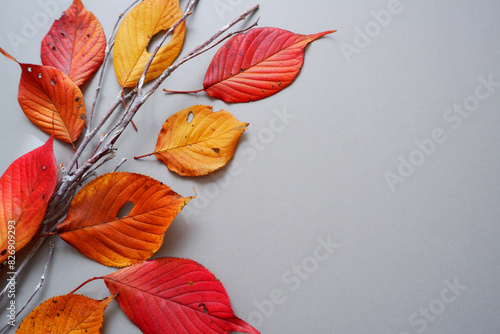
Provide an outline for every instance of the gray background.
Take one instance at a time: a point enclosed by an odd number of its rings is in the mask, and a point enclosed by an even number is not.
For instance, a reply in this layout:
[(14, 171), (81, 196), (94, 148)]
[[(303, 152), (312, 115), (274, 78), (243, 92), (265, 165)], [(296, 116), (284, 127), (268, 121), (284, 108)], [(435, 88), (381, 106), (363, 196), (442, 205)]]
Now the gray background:
[[(500, 92), (499, 1), (378, 1), (261, 1), (259, 26), (274, 26), (304, 34), (339, 29), (307, 47), (304, 67), (293, 85), (271, 98), (248, 104), (229, 105), (204, 95), (167, 95), (160, 91), (150, 99), (135, 119), (139, 132), (128, 129), (118, 143), (117, 160), (101, 170), (109, 172), (122, 157), (130, 158), (121, 170), (146, 174), (162, 181), (184, 196), (192, 196), (194, 186), (198, 195), (174, 221), (166, 234), (164, 245), (155, 256), (187, 257), (202, 263), (220, 278), (230, 295), (236, 314), (264, 333), (500, 333), (499, 304), (499, 188)], [(250, 123), (228, 168), (204, 178), (184, 179), (175, 175), (153, 157), (134, 162), (132, 156), (152, 152), (162, 123), (170, 114), (194, 104), (208, 104), (231, 111), (239, 120)], [(40, 64), (40, 42), (54, 20), (69, 6), (69, 0), (3, 1), (1, 6), (0, 45), (22, 62)], [(1, 172), (17, 157), (42, 144), (47, 138), (23, 115), (16, 98), (20, 72), (19, 65), (1, 57)], [(56, 247), (48, 278), (28, 310), (49, 297), (67, 293), (90, 277), (105, 275), (114, 271), (91, 261), (54, 236)], [(189, 19), (184, 54), (225, 24), (255, 3), (247, 0), (203, 0)], [(161, 87), (180, 90), (201, 88), (205, 72), (215, 49), (177, 70)], [(83, 0), (87, 8), (95, 13), (109, 35), (118, 14), (131, 2), (122, 0)], [(140, 333), (113, 302), (106, 311), (103, 333)], [(23, 289), (16, 294), (20, 305), (39, 281), (46, 257), (45, 251), (22, 281)], [(113, 101), (119, 90), (111, 65), (106, 75), (100, 113)], [(95, 281), (80, 291), (90, 297), (103, 298), (109, 294), (102, 281)], [(56, 155), (58, 163), (67, 162), (72, 150), (57, 142)], [(88, 105), (92, 102), (96, 78), (85, 89)], [(36, 29), (29, 31), (22, 27), (31, 23)], [(321, 246), (329, 241), (331, 254)], [(480, 80), (493, 81), (488, 89)], [(22, 38), (20, 43), (11, 43), (14, 36)], [(290, 116), (284, 121), (276, 117), (286, 114)]]

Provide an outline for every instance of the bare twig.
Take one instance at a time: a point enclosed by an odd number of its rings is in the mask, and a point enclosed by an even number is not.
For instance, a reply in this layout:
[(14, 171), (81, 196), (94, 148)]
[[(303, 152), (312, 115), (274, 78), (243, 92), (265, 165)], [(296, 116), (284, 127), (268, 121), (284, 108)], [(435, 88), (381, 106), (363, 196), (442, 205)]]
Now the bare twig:
[(87, 125), (87, 133), (89, 133), (91, 128), (91, 123), (93, 118), (94, 112), (100, 92), (102, 88), (102, 85), (104, 74), (109, 56), (114, 45), (114, 40), (117, 29), (120, 22), (123, 16), (134, 6), (141, 0), (136, 0), (123, 12), (119, 15), (117, 21), (116, 21), (111, 34), (108, 41), (106, 48), (102, 66), (100, 70), (100, 74), (99, 79), (94, 98), (92, 106), (89, 113)]

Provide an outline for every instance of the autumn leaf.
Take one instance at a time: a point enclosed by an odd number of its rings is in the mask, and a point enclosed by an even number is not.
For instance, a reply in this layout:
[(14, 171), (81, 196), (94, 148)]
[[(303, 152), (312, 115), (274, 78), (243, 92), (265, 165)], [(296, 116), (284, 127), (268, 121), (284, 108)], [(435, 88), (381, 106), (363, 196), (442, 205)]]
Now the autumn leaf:
[(234, 331), (245, 333), (260, 333), (235, 315), (228, 296), (221, 282), (209, 271), (201, 265), (189, 259), (171, 258), (159, 258), (124, 268), (102, 278), (112, 294), (118, 293), (116, 299), (130, 320), (136, 324), (143, 333), (196, 334), (194, 333), (206, 334), (227, 333)]
[(44, 145), (20, 157), (11, 164), (0, 179), (0, 263), (24, 247), (36, 234), (44, 218), (48, 203), (57, 183), (57, 166), (55, 160), (53, 148), (53, 136)]
[(255, 28), (235, 36), (226, 42), (218, 51), (210, 64), (204, 79), (203, 85), (206, 93), (215, 98), (234, 103), (256, 101), (275, 94), (291, 84), (300, 71), (304, 60), (304, 49), (308, 44), (322, 36), (335, 31), (327, 31), (310, 35), (302, 35), (276, 28)]
[[(104, 265), (119, 267), (130, 265), (150, 258), (162, 245), (164, 234), (174, 218), (189, 201), (191, 197), (185, 198), (172, 191), (169, 187), (147, 176), (131, 173), (109, 173), (96, 178), (81, 189), (72, 201), (65, 221), (57, 226), (57, 232), (62, 239), (71, 245), (84, 255)], [(134, 204), (129, 214), (123, 217), (118, 217), (120, 211), (128, 202)]]
[[(119, 84), (123, 87), (135, 87), (137, 81), (141, 76), (148, 61), (152, 53), (148, 52), (147, 48), (152, 38), (157, 34), (167, 30), (175, 24), (182, 16), (178, 0), (145, 0), (132, 9), (124, 18), (118, 29), (115, 41), (113, 56), (115, 70)], [(154, 79), (160, 75), (167, 67), (171, 65), (180, 52), (182, 47), (185, 33), (185, 25), (183, 21), (174, 31), (173, 35), (169, 43), (160, 48), (147, 73), (146, 78), (146, 82)]]
[(48, 299), (33, 310), (20, 324), (16, 334), (40, 333), (51, 334), (58, 334), (62, 333), (69, 334), (78, 334), (82, 333), (91, 334), (96, 334), (101, 333), (104, 315), (104, 311), (115, 296), (110, 296), (100, 301), (76, 294), (66, 294), (68, 295), (59, 296)]
[(199, 176), (208, 174), (226, 165), (233, 156), (238, 140), (249, 124), (240, 122), (228, 112), (224, 110), (213, 112), (211, 106), (197, 105), (182, 110), (168, 118), (161, 129), (154, 152), (148, 155), (154, 154), (159, 160), (166, 164), (171, 171), (183, 176)]
[(100, 23), (94, 15), (85, 8), (80, 0), (74, 0), (70, 8), (57, 20), (53, 24), (50, 30), (41, 43), (41, 59), (43, 64), (47, 66), (52, 66), (64, 72), (76, 85), (80, 86), (88, 80), (98, 69), (102, 63), (105, 55), (106, 41), (104, 31)]
[[(21, 78), (19, 86), (18, 99), (20, 105), (27, 117), (37, 126), (43, 131), (49, 134), (54, 134), (57, 139), (69, 143), (74, 143), (78, 138), (84, 126), (86, 117), (84, 100), (82, 92), (74, 82), (65, 74), (53, 67), (30, 64), (18, 63), (22, 70)], [(16, 59), (0, 48), (0, 52), (9, 59), (17, 62)]]

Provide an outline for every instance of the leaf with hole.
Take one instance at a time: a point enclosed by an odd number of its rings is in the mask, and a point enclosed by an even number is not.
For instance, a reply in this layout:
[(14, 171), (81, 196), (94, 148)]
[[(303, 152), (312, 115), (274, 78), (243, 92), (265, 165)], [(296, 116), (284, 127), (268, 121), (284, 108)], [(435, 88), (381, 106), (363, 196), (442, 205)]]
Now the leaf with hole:
[[(23, 248), (36, 234), (44, 218), (50, 197), (54, 191), (57, 181), (57, 166), (55, 160), (53, 148), (53, 136), (44, 145), (29, 152), (13, 162), (0, 178), (0, 263)], [(15, 246), (13, 249), (9, 245)]]
[(104, 31), (100, 23), (92, 13), (86, 9), (80, 0), (74, 0), (69, 9), (57, 20), (53, 24), (51, 28), (41, 43), (41, 59), (43, 64), (47, 66), (52, 66), (62, 71), (79, 86), (85, 83), (98, 69), (102, 63), (105, 55), (106, 41)]
[(49, 334), (58, 334), (62, 333), (73, 334), (81, 333), (92, 334), (96, 334), (101, 333), (105, 309), (115, 296), (108, 297), (100, 301), (76, 294), (68, 294), (61, 296), (54, 297), (45, 301), (33, 310), (20, 324), (16, 334), (40, 333)]
[(172, 171), (183, 176), (198, 176), (205, 175), (219, 169), (227, 164), (233, 156), (239, 139), (249, 124), (240, 122), (232, 115), (224, 109), (214, 113), (211, 106), (197, 105), (180, 111), (168, 118), (161, 129), (154, 152), (148, 155), (153, 154)]
[[(149, 59), (152, 53), (147, 50), (149, 44), (155, 35), (164, 32), (174, 25), (182, 16), (178, 0), (145, 0), (132, 9), (124, 18), (118, 29), (115, 41), (113, 56), (115, 70), (119, 84), (123, 87), (135, 87), (138, 79), (140, 78)], [(183, 21), (174, 31), (170, 41), (167, 45), (162, 46), (155, 57), (146, 75), (146, 82), (154, 79), (160, 75), (167, 67), (171, 65), (181, 51), (185, 33), (185, 25)]]
[[(55, 138), (68, 143), (74, 143), (80, 135), (85, 123), (86, 114), (84, 101), (82, 92), (76, 84), (65, 74), (54, 67), (30, 64), (18, 63), (22, 70), (21, 78), (19, 86), (18, 100), (21, 107), (28, 119), (43, 131), (49, 134), (54, 134)], [(9, 59), (17, 62), (17, 60), (0, 48), (0, 52)]]
[(205, 76), (203, 84), (205, 92), (215, 98), (234, 103), (256, 101), (272, 95), (280, 91), (290, 85), (300, 71), (304, 61), (304, 50), (307, 45), (318, 38), (335, 31), (327, 31), (315, 34), (307, 35), (296, 34), (282, 29), (266, 27), (251, 29), (245, 33), (238, 34), (227, 41), (218, 51), (211, 62)]
[[(123, 172), (105, 174), (95, 179), (83, 187), (75, 196), (72, 201), (65, 221), (57, 226), (57, 232), (62, 239), (71, 245), (84, 255), (102, 264), (109, 266), (121, 267), (131, 265), (150, 258), (162, 245), (164, 234), (174, 218), (189, 201), (191, 197), (185, 198), (172, 191), (169, 187), (156, 180), (144, 175)], [(133, 207), (125, 217), (119, 218), (121, 208), (125, 206), (133, 202)]]
[(178, 334), (210, 334), (227, 333), (234, 331), (245, 333), (260, 333), (234, 314), (228, 295), (221, 282), (209, 271), (201, 265), (189, 259), (171, 258), (158, 258), (121, 269), (109, 275), (103, 277), (106, 285), (112, 294), (117, 294), (116, 299), (130, 320), (136, 324), (143, 333), (159, 334), (163, 333)]

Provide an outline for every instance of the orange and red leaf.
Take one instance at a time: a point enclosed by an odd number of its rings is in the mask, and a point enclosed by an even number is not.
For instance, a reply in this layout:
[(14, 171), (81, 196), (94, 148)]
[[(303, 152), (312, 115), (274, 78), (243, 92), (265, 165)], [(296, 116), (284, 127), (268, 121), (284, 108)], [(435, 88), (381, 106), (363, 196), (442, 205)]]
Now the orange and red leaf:
[(67, 75), (76, 85), (80, 86), (88, 80), (98, 69), (102, 63), (105, 55), (106, 41), (104, 31), (100, 23), (94, 15), (83, 6), (81, 0), (74, 0), (72, 5), (64, 13), (59, 19), (54, 22), (50, 30), (41, 43), (41, 57), (43, 65), (55, 67)]
[(304, 61), (304, 49), (308, 44), (322, 36), (334, 32), (329, 31), (308, 35), (302, 35), (276, 28), (264, 27), (266, 28), (255, 28), (235, 36), (226, 42), (218, 51), (210, 64), (204, 79), (203, 87), (206, 93), (215, 98), (234, 103), (256, 101), (272, 95), (289, 86), (299, 73)]

